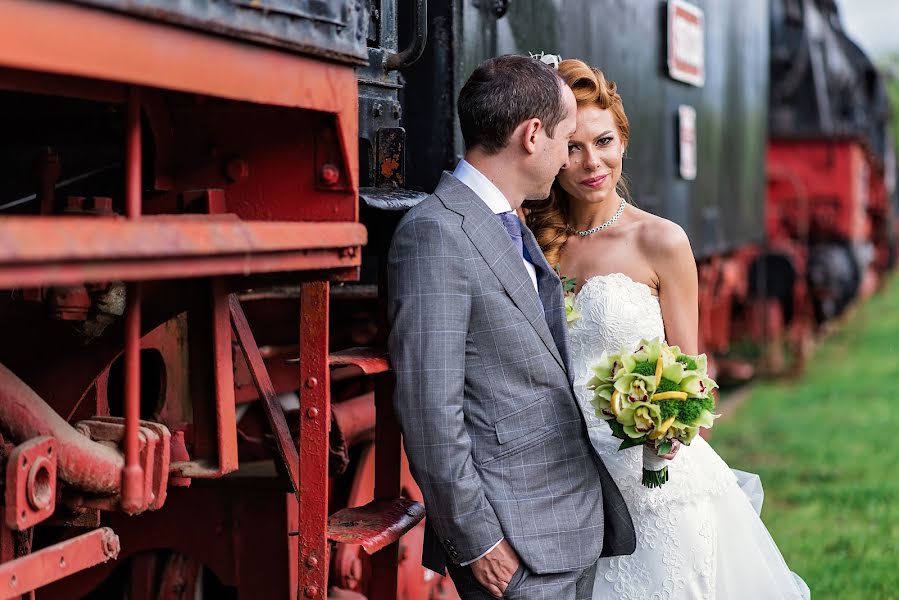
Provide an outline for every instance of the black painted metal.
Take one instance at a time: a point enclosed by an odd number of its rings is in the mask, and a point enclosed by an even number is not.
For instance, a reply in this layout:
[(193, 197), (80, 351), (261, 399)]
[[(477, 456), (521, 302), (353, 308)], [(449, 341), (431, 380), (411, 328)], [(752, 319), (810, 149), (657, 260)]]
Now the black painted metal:
[[(607, 76), (618, 83), (631, 124), (631, 137), (625, 169), (634, 198), (639, 206), (676, 221), (687, 230), (697, 256), (705, 256), (763, 239), (764, 162), (768, 115), (768, 4), (761, 0), (695, 0), (695, 4), (704, 10), (706, 79), (702, 89), (672, 80), (666, 72), (667, 3), (661, 0), (518, 0), (507, 4), (504, 16), (497, 18), (493, 2), (458, 0), (451, 3), (431, 2), (431, 39), (419, 64), (406, 72), (403, 125), (407, 128), (408, 186), (419, 191), (433, 189), (441, 170), (451, 168), (462, 154), (461, 138), (455, 123), (455, 99), (468, 74), (484, 59), (500, 54), (544, 51), (582, 59), (604, 70)], [(677, 107), (681, 104), (689, 104), (697, 110), (698, 172), (695, 182), (678, 177)]]
[(771, 0), (771, 66), (770, 129), (773, 138), (850, 137), (861, 139), (883, 163), (889, 163), (887, 125), (889, 106), (883, 81), (872, 62), (846, 34), (841, 25), (837, 8), (833, 0)]
[(367, 59), (366, 36), (370, 25), (365, 0), (221, 0), (212, 2), (180, 0), (71, 0), (78, 3), (113, 10), (134, 16), (199, 29), (217, 34), (235, 37), (330, 59), (360, 64)]

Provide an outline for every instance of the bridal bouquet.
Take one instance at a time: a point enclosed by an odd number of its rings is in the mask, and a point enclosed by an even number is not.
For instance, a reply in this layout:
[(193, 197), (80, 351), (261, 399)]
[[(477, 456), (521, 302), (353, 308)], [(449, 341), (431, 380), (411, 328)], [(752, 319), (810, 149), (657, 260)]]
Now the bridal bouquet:
[(587, 384), (594, 392), (593, 404), (597, 416), (608, 422), (614, 436), (622, 440), (619, 450), (644, 445), (642, 484), (647, 487), (661, 487), (668, 479), (667, 461), (660, 457), (670, 452), (674, 439), (688, 446), (702, 427), (711, 427), (717, 415), (713, 414), (715, 402), (711, 392), (718, 385), (708, 377), (706, 355), (692, 356), (683, 354), (678, 346), (669, 346), (657, 338), (650, 341), (642, 340), (636, 352), (603, 353), (598, 363), (592, 366), (594, 376)]

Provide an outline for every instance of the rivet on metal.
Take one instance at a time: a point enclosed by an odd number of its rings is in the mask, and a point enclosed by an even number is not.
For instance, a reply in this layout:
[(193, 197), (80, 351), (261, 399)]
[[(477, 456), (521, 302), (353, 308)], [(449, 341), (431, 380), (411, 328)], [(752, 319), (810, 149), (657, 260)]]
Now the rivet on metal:
[(307, 414), (306, 412), (308, 418), (313, 419), (317, 417), (319, 413), (319, 410), (315, 407), (311, 407), (307, 410)]
[(329, 163), (323, 165), (321, 168), (320, 177), (322, 184), (329, 186), (333, 186), (338, 184), (340, 180), (340, 170), (334, 165)]
[(305, 383), (307, 388), (313, 389), (314, 388), (318, 385), (318, 381), (316, 377), (308, 377)]
[(318, 561), (316, 557), (314, 556), (309, 556), (306, 561), (306, 565), (310, 568), (314, 568), (318, 565)]
[(315, 586), (308, 586), (304, 588), (304, 593), (307, 598), (315, 598), (318, 593), (318, 588)]

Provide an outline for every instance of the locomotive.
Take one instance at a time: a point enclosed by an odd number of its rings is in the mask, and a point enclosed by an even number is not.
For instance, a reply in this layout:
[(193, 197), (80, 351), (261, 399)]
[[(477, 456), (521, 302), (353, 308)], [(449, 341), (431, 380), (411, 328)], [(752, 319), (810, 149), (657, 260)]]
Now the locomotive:
[(870, 289), (893, 262), (893, 160), (885, 129), (888, 112), (881, 79), (865, 55), (842, 32), (833, 0), (666, 0), (446, 0), (223, 0), (195, 3), (166, 0), (0, 0), (0, 120), (2, 124), (0, 196), (0, 466), (6, 471), (0, 532), (0, 597), (77, 598), (453, 598), (452, 583), (420, 566), (424, 509), (402, 452), (391, 404), (391, 375), (384, 349), (384, 262), (393, 227), (406, 209), (425, 198), (444, 169), (452, 169), (464, 149), (455, 120), (455, 99), (470, 70), (490, 55), (543, 51), (586, 60), (618, 83), (633, 129), (624, 167), (635, 203), (685, 227), (700, 266), (700, 342), (726, 377), (747, 379), (753, 367), (729, 353), (737, 339), (800, 341)]

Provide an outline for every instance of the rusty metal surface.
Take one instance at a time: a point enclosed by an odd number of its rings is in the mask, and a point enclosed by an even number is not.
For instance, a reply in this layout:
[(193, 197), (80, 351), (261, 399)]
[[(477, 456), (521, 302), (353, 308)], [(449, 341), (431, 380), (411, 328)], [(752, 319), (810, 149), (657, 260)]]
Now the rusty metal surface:
[(193, 460), (174, 463), (170, 466), (173, 474), (180, 477), (217, 478), (238, 468), (238, 462), (232, 345), (232, 332), (228, 302), (228, 293), (221, 281), (213, 279), (206, 290), (208, 301), (201, 307), (188, 312), (188, 342), (191, 379), (190, 384), (193, 412)]
[(76, 0), (80, 3), (111, 9), (135, 16), (181, 25), (280, 47), (291, 50), (354, 63), (361, 63), (366, 57), (365, 31), (367, 27), (366, 11), (363, 4), (352, 0), (330, 0), (326, 2), (315, 0), (229, 0), (222, 2), (180, 2), (176, 0)]
[(5, 524), (12, 529), (22, 531), (49, 518), (55, 511), (57, 458), (56, 443), (52, 437), (42, 436), (31, 439), (16, 447), (9, 456), (6, 467), (5, 506)]
[(0, 599), (16, 598), (37, 588), (117, 557), (120, 551), (119, 540), (113, 530), (107, 527), (103, 527), (0, 565)]
[(328, 517), (328, 462), (329, 458), (328, 427), (330, 423), (330, 410), (328, 353), (329, 323), (328, 282), (303, 283), (300, 301), (300, 379), (299, 383), (300, 409), (299, 459), (305, 493), (301, 495), (299, 503), (299, 532), (298, 581), (304, 597), (311, 600), (325, 598), (328, 569), (327, 523)]
[(335, 352), (329, 355), (328, 360), (329, 366), (333, 368), (351, 366), (357, 367), (366, 375), (372, 375), (385, 372), (389, 370), (389, 365), (387, 353), (383, 349), (361, 347), (357, 348), (351, 348)]
[[(135, 497), (138, 501), (130, 505), (124, 505), (124, 496), (90, 497), (78, 498), (76, 505), (112, 510), (120, 509), (129, 514), (134, 514), (161, 508), (166, 498), (170, 463), (171, 443), (171, 435), (167, 428), (161, 424), (138, 420), (137, 441), (138, 454), (137, 459), (138, 471), (141, 477), (136, 484), (138, 490)], [(105, 416), (79, 421), (76, 425), (77, 429), (97, 442), (121, 445), (125, 441), (127, 433), (126, 420), (120, 417)]]
[(360, 545), (371, 555), (395, 542), (425, 517), (424, 506), (420, 503), (404, 498), (397, 498), (392, 500), (382, 499), (375, 500), (361, 507), (343, 509), (331, 515), (328, 521), (328, 538), (337, 542)]
[(229, 297), (230, 316), (236, 339), (245, 359), (259, 394), (267, 418), (274, 434), (279, 453), (289, 476), (292, 489), (299, 499), (301, 487), (298, 452), (294, 441), (291, 437), (288, 425), (262, 358), (239, 301), (232, 293)]
[(0, 234), (0, 288), (32, 287), (42, 285), (65, 285), (89, 281), (161, 279), (331, 268), (355, 267), (361, 263), (358, 248), (366, 242), (365, 227), (357, 223), (308, 223), (248, 222), (226, 217), (167, 216), (163, 217), (145, 217), (134, 221), (72, 217), (47, 218), (11, 217), (3, 219)]
[[(303, 108), (338, 113), (355, 114), (356, 80), (353, 68), (247, 44), (235, 44), (228, 40), (157, 24), (59, 3), (36, 2), (31, 0), (1, 0), (0, 5), (0, 66), (49, 73), (58, 73), (114, 82), (123, 82), (260, 103)], [(355, 157), (355, 139), (349, 154)], [(210, 65), (227, 65), (227, 68), (210, 68)]]
[(101, 493), (117, 493), (121, 487), (121, 473), (124, 463), (122, 455), (107, 446), (93, 442), (68, 424), (62, 417), (29, 387), (5, 367), (0, 364), (0, 421), (5, 432), (15, 440), (23, 441), (31, 438), (45, 435), (54, 437), (57, 442), (59, 476), (69, 483), (81, 489)]

